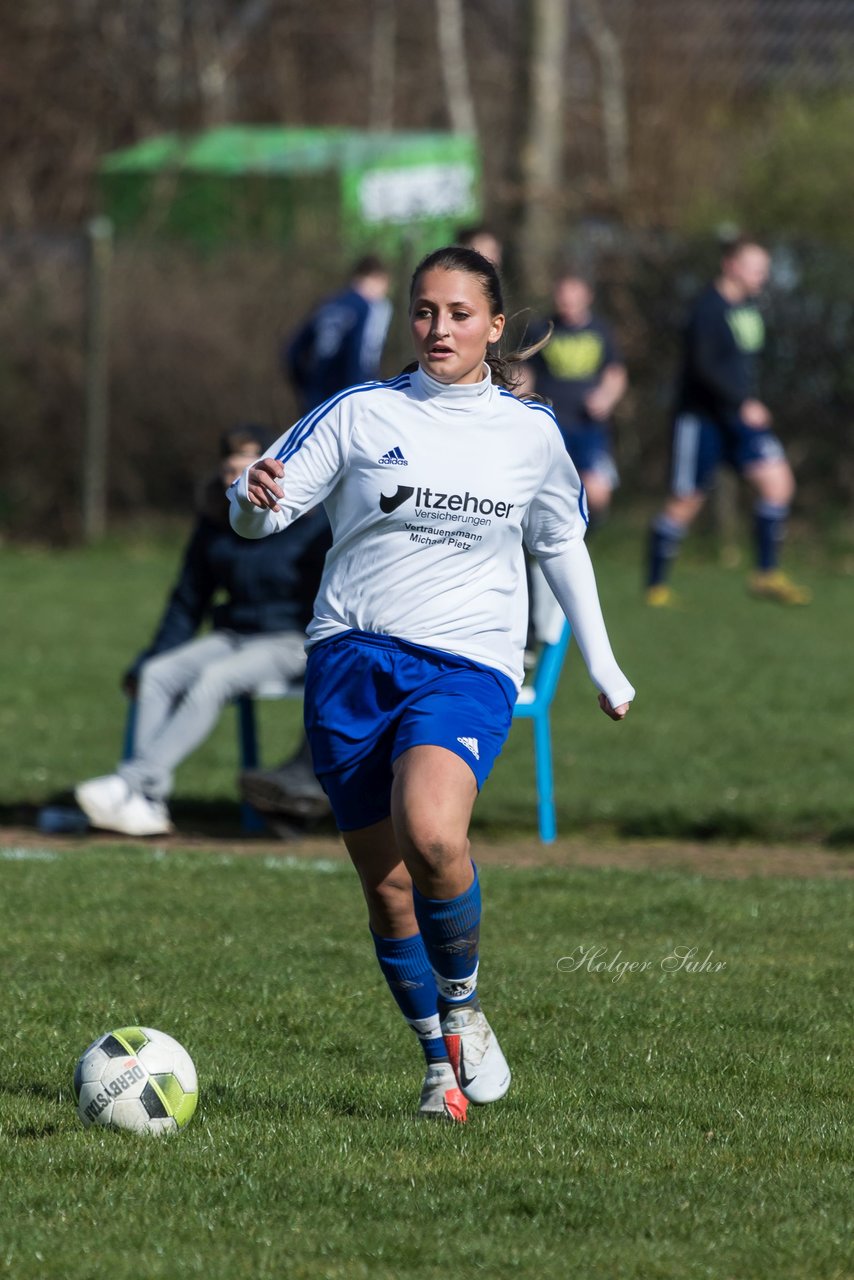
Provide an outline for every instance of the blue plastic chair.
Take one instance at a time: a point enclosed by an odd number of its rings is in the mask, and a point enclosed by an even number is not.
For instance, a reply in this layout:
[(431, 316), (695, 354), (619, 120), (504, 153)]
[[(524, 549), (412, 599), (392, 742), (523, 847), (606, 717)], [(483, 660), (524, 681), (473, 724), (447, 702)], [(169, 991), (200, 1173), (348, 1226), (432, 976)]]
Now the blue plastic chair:
[(553, 643), (545, 644), (540, 654), (532, 681), (521, 688), (514, 710), (514, 719), (532, 719), (533, 727), (539, 834), (544, 843), (552, 843), (557, 835), (550, 716), (550, 711), (571, 637), (571, 629), (565, 620), (559, 636)]
[[(257, 768), (259, 763), (257, 726), (256, 721), (254, 697), (250, 694), (243, 694), (235, 700), (238, 722), (238, 737), (241, 768), (245, 770)], [(256, 833), (266, 830), (266, 823), (262, 815), (248, 801), (242, 801), (240, 808), (242, 830), (248, 833)]]

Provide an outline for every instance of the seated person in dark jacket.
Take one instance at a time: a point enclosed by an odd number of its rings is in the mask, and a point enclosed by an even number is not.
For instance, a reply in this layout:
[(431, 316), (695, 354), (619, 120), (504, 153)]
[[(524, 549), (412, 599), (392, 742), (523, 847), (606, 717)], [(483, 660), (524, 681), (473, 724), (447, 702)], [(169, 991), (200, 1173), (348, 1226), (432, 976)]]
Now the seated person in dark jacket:
[[(255, 541), (243, 539), (230, 528), (225, 490), (272, 441), (272, 432), (252, 424), (225, 431), (221, 441), (219, 474), (206, 486), (197, 523), (187, 546), (182, 569), (153, 640), (125, 675), (125, 689), (138, 698), (133, 753), (112, 774), (88, 780), (76, 787), (75, 797), (93, 826), (137, 836), (163, 834), (172, 829), (166, 801), (172, 790), (175, 767), (209, 735), (228, 700), (266, 684), (289, 684), (302, 678), (305, 667), (304, 639), (331, 534), (322, 508), (308, 513), (281, 534)], [(208, 616), (214, 628), (200, 637), (197, 633)], [(225, 601), (215, 603), (215, 597), (225, 592)]]

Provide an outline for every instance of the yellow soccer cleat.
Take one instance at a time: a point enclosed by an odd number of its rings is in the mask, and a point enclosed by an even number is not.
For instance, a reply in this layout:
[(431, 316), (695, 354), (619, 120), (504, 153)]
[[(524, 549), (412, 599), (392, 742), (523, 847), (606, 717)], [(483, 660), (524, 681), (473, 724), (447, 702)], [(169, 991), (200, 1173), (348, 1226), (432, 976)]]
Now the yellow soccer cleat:
[(748, 586), (749, 592), (756, 597), (791, 606), (800, 606), (808, 604), (813, 597), (810, 590), (792, 581), (786, 574), (779, 570), (769, 571), (758, 571), (751, 575)]
[(673, 608), (676, 604), (676, 599), (672, 590), (666, 583), (658, 583), (647, 588), (645, 596), (645, 601), (648, 606), (656, 608)]

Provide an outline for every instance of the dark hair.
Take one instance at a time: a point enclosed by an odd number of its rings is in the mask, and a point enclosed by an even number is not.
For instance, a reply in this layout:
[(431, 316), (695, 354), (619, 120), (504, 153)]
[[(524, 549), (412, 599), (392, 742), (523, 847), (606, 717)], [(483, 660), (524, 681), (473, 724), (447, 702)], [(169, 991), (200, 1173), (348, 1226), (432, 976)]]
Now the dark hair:
[(767, 253), (766, 248), (759, 239), (746, 233), (740, 233), (722, 240), (720, 245), (721, 259), (727, 261), (736, 257), (745, 249), (749, 247), (756, 247)]
[(591, 272), (571, 263), (566, 263), (557, 272), (554, 282), (556, 286), (568, 280), (575, 280), (585, 285), (591, 293), (594, 291), (594, 286)]
[[(411, 305), (414, 299), (418, 281), (425, 272), (431, 270), (461, 271), (474, 276), (479, 282), (490, 307), (492, 317), (505, 314), (505, 308), (501, 280), (497, 269), (491, 261), (475, 250), (458, 245), (438, 249), (427, 255), (416, 267), (411, 279), (409, 297)], [(542, 341), (517, 351), (502, 355), (499, 349), (487, 353), (485, 359), (496, 383), (512, 391), (519, 382), (510, 367), (527, 359), (543, 346), (548, 339), (549, 333)], [(417, 362), (407, 367), (407, 372), (417, 368)]]
[(473, 249), (459, 245), (454, 245), (438, 249), (425, 256), (416, 267), (410, 282), (410, 305), (414, 298), (417, 282), (421, 275), (430, 270), (437, 269), (449, 271), (460, 271), (476, 276), (480, 281), (485, 295), (490, 304), (492, 316), (504, 313), (504, 303), (501, 283), (497, 269), (491, 261)]
[(221, 458), (226, 458), (233, 454), (242, 452), (250, 446), (256, 449), (259, 454), (263, 454), (275, 438), (272, 430), (265, 426), (253, 423), (243, 423), (229, 428), (222, 432), (219, 442), (219, 452)]
[(388, 268), (382, 258), (375, 254), (365, 254), (354, 263), (351, 269), (350, 275), (352, 279), (363, 279), (369, 276), (389, 274)]
[(490, 226), (483, 224), (472, 224), (458, 228), (456, 233), (455, 240), (456, 244), (462, 247), (472, 247), (474, 240), (483, 236), (489, 236), (500, 244), (500, 238)]

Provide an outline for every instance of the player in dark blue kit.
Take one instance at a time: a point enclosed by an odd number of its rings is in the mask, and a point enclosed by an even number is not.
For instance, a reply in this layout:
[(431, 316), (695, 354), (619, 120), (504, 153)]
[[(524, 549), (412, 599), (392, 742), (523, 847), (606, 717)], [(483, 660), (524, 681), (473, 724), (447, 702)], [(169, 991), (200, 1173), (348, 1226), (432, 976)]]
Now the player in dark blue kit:
[(646, 602), (664, 608), (674, 601), (666, 577), (687, 530), (703, 506), (720, 464), (725, 461), (749, 482), (755, 493), (754, 522), (757, 565), (748, 585), (753, 595), (788, 605), (804, 605), (811, 599), (809, 591), (791, 581), (778, 567), (778, 555), (796, 483), (781, 443), (773, 431), (771, 412), (758, 396), (758, 364), (765, 337), (764, 322), (755, 300), (769, 279), (770, 259), (765, 248), (747, 237), (735, 241), (723, 254), (718, 278), (697, 298), (685, 328), (682, 368), (673, 430), (671, 495), (651, 527)]
[(378, 257), (367, 255), (354, 264), (348, 288), (317, 305), (283, 350), (281, 360), (283, 370), (294, 386), (302, 413), (307, 412), (344, 388), (377, 378), (383, 349), (391, 316), (391, 305), (387, 297), (390, 285), (389, 271)]
[[(554, 289), (553, 333), (546, 345), (530, 361), (524, 389), (541, 395), (552, 407), (565, 443), (584, 485), (592, 525), (606, 514), (617, 482), (617, 473), (612, 454), (609, 420), (627, 385), (626, 371), (608, 326), (592, 312), (593, 292), (589, 283), (573, 271), (558, 277)], [(536, 341), (541, 335), (536, 331), (532, 336)]]

